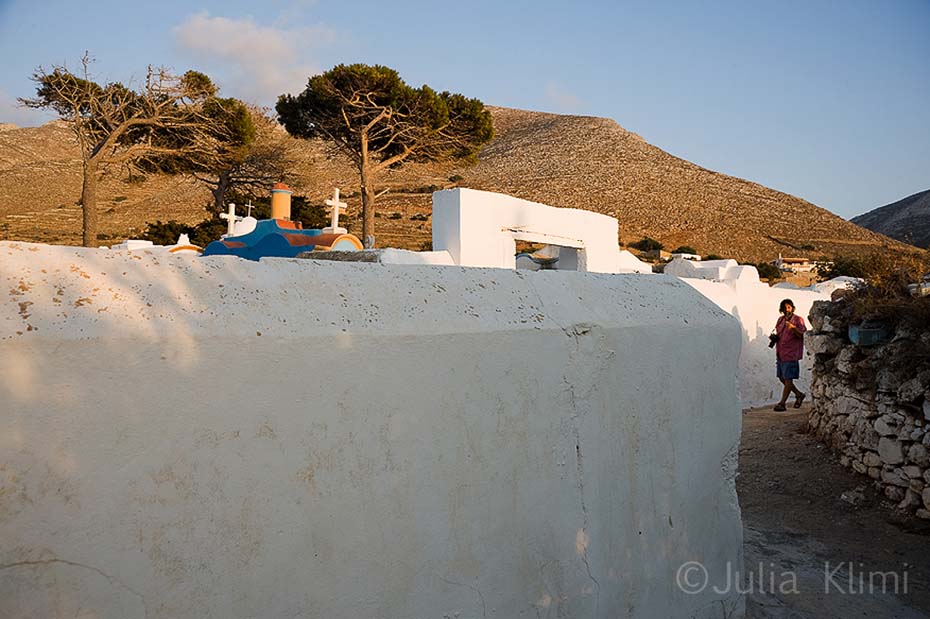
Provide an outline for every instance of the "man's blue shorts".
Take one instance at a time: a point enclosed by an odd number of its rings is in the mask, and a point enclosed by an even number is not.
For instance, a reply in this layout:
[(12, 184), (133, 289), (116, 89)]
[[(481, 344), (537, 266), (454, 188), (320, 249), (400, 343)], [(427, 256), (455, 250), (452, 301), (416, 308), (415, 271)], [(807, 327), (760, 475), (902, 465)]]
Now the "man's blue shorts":
[(797, 361), (776, 361), (777, 377), (781, 379), (789, 379), (794, 380), (799, 378), (800, 373), (799, 362)]

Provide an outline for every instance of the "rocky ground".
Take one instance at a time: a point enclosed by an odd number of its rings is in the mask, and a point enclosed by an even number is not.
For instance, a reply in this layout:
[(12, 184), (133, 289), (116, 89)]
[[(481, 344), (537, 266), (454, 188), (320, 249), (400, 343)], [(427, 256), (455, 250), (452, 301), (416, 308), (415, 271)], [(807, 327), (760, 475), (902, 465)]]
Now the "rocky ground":
[[(737, 482), (745, 533), (745, 570), (755, 576), (755, 585), (749, 595), (747, 618), (809, 618), (890, 617), (911, 618), (930, 617), (930, 523), (897, 511), (870, 480), (840, 465), (836, 455), (807, 432), (807, 405), (801, 412), (775, 413), (770, 407), (745, 413), (740, 454), (740, 474)], [(873, 592), (869, 594), (870, 573), (895, 572), (900, 575), (897, 595), (891, 577), (886, 578), (888, 593), (881, 593), (881, 577), (873, 576)], [(828, 584), (825, 568), (829, 561), (829, 572), (842, 565)], [(796, 574), (794, 582), (785, 572)], [(761, 573), (763, 587), (757, 582)]]

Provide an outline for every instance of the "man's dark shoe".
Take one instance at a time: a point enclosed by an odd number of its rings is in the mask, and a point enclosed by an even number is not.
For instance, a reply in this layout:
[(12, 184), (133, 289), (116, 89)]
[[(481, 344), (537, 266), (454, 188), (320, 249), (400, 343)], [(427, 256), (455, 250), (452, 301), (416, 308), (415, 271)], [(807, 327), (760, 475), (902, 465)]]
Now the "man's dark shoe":
[(778, 403), (780, 404), (776, 404), (773, 408), (774, 411), (778, 412), (782, 412), (786, 411), (786, 407), (784, 404)]

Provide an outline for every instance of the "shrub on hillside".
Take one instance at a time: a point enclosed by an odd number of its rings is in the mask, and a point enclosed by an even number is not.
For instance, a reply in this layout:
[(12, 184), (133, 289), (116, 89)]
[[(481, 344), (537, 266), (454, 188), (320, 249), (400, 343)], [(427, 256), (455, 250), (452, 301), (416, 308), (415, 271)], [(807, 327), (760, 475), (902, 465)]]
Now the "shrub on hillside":
[(768, 262), (761, 262), (755, 265), (761, 279), (765, 279), (770, 281), (784, 278), (783, 272), (773, 264)]
[(830, 260), (824, 257), (815, 263), (815, 271), (819, 280), (823, 281), (842, 276), (865, 278), (875, 271), (880, 270), (876, 257), (872, 255), (865, 258), (854, 256), (837, 256)]
[(629, 247), (645, 252), (661, 250), (664, 247), (662, 243), (650, 237), (646, 236), (639, 241), (629, 244)]
[(698, 255), (698, 253), (696, 249), (690, 246), (681, 246), (674, 250), (670, 253), (678, 253)]
[(706, 256), (704, 256), (703, 260), (709, 261), (716, 260), (723, 260), (723, 257), (719, 255), (715, 254), (709, 254)]

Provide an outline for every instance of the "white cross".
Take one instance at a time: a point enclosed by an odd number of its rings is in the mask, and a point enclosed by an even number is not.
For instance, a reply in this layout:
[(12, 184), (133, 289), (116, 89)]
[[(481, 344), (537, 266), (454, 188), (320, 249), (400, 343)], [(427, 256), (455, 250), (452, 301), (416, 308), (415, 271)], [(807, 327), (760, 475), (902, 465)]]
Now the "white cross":
[(331, 226), (323, 229), (322, 233), (332, 233), (343, 234), (347, 233), (347, 229), (339, 227), (339, 217), (340, 211), (345, 211), (347, 204), (339, 201), (340, 190), (338, 188), (334, 188), (333, 198), (325, 201), (326, 205), (331, 207)]
[(240, 216), (237, 216), (235, 212), (235, 205), (231, 202), (228, 206), (228, 213), (220, 213), (219, 218), (228, 220), (227, 236), (233, 236), (235, 229), (235, 223), (244, 219)]

